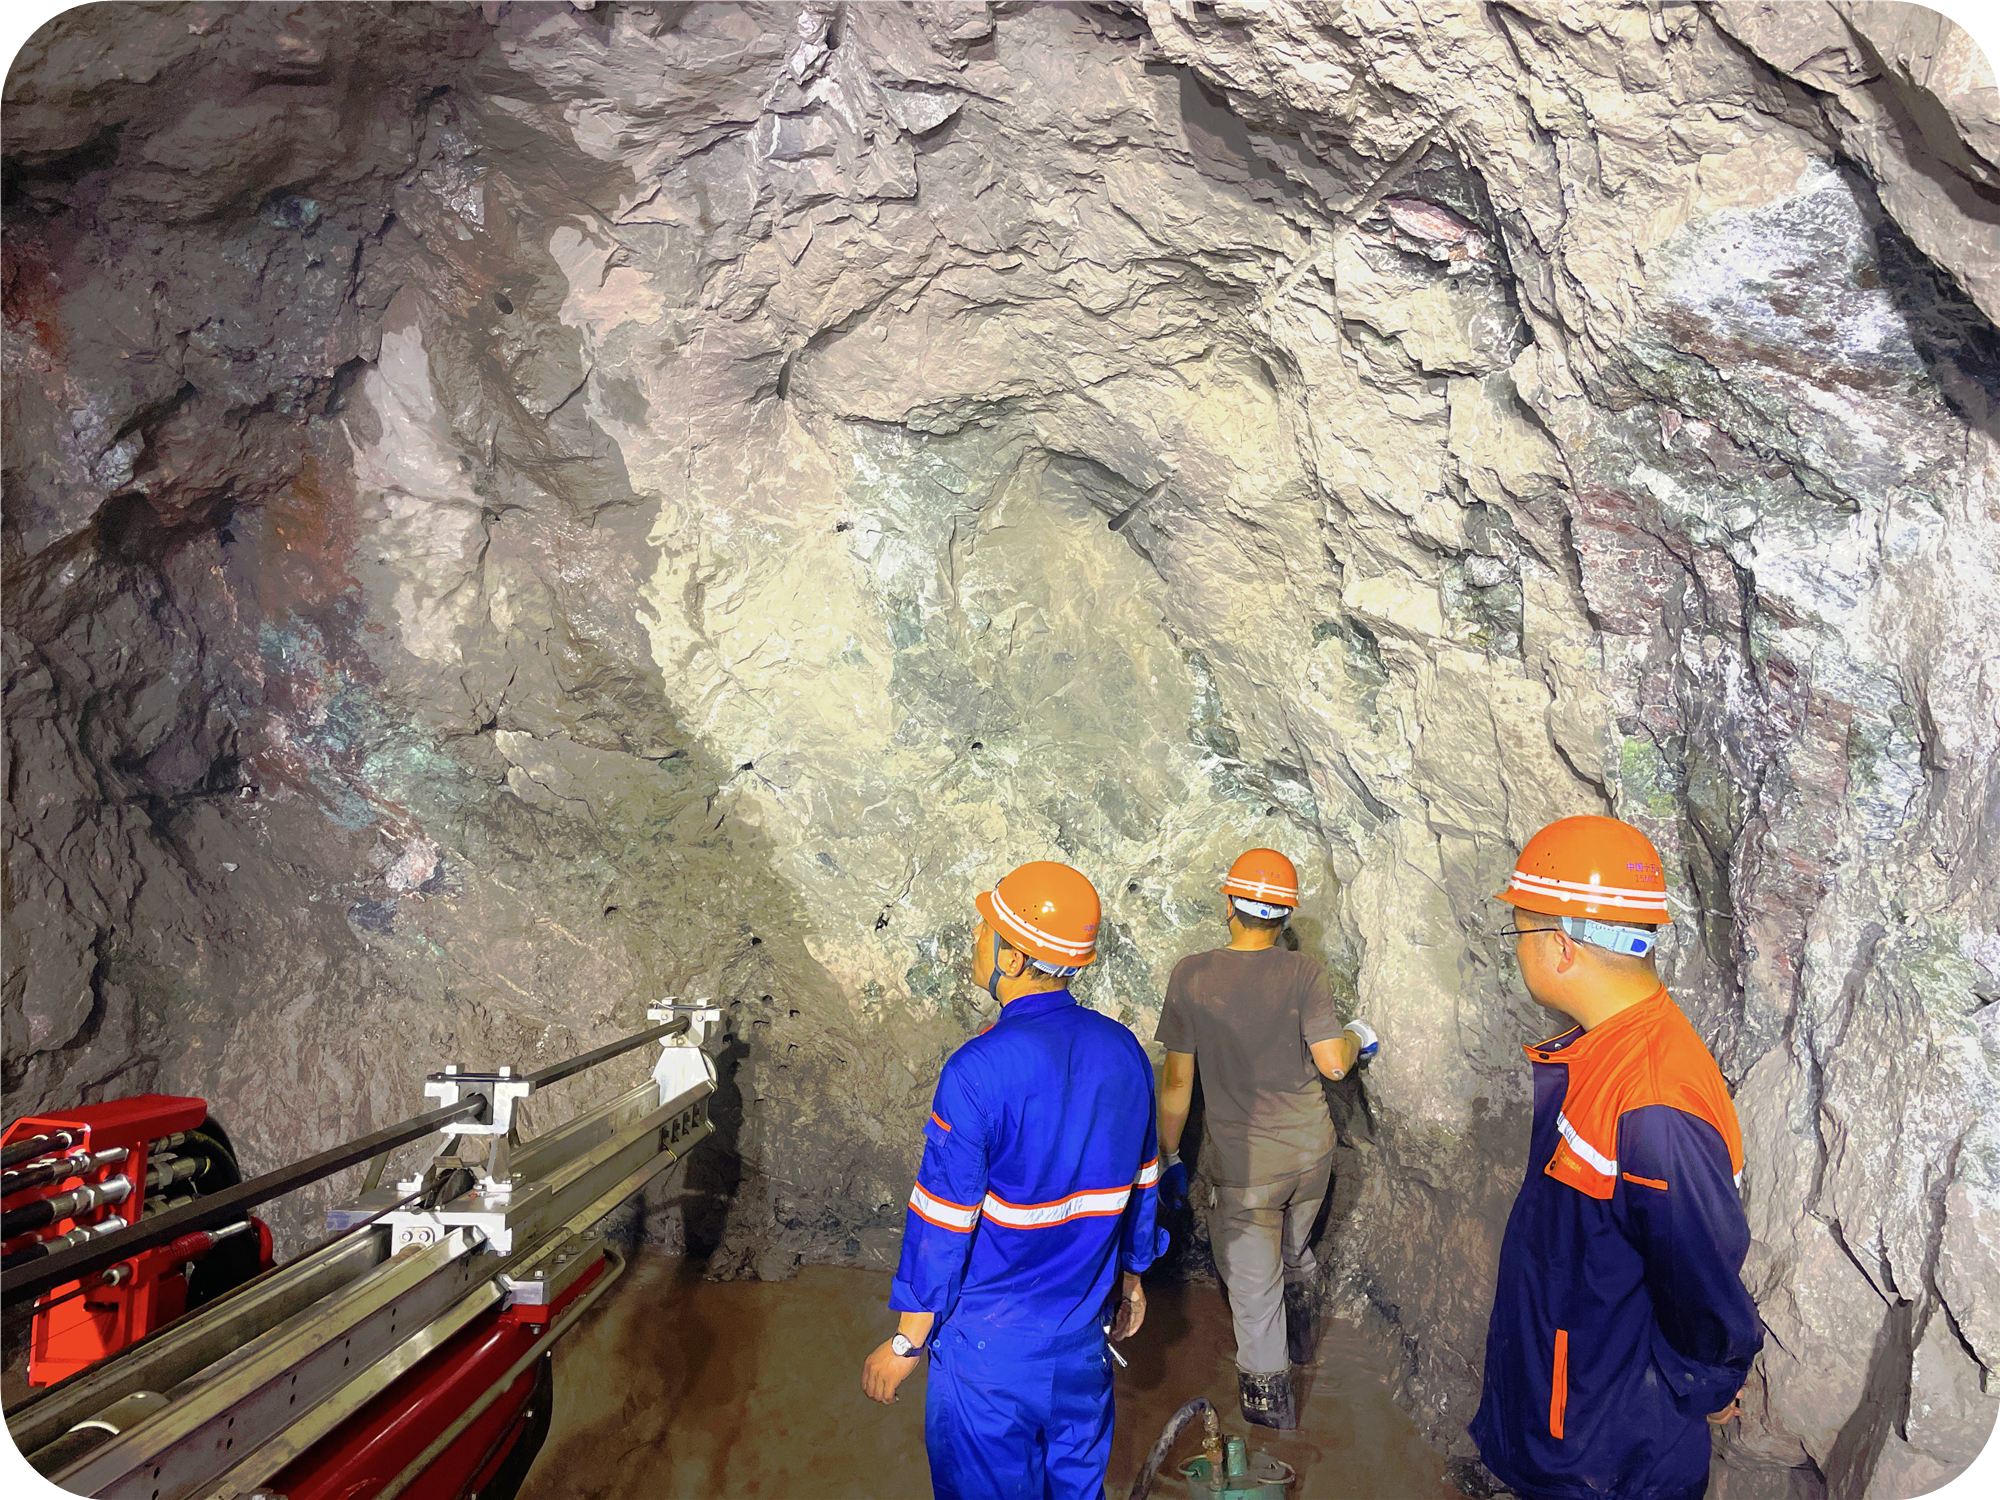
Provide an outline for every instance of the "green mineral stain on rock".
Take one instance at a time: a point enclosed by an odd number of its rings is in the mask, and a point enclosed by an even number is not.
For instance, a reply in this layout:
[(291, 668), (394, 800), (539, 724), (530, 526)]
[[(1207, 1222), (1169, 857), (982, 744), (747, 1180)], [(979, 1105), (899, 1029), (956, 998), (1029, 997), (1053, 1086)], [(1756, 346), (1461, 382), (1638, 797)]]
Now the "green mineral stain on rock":
[(1620, 787), (1627, 797), (1643, 806), (1656, 818), (1670, 822), (1678, 820), (1678, 779), (1662, 757), (1656, 744), (1646, 736), (1626, 736), (1621, 743), (1619, 770)]

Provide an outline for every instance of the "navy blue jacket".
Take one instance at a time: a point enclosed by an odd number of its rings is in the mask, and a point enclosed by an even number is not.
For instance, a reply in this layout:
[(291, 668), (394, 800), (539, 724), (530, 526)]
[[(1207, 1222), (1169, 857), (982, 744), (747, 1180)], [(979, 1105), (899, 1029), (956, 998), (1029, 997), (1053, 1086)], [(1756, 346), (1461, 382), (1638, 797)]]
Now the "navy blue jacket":
[(1482, 1402), (1469, 1429), (1487, 1466), (1513, 1489), (1536, 1500), (1676, 1500), (1702, 1493), (1711, 1462), (1708, 1414), (1725, 1408), (1742, 1385), (1763, 1337), (1760, 1318), (1738, 1275), (1750, 1240), (1740, 1194), (1742, 1150), (1736, 1115), (1719, 1071), (1689, 1022), (1664, 990), (1587, 1032), (1578, 1027), (1526, 1050), (1534, 1067), (1535, 1103), (1528, 1172), (1507, 1224), (1487, 1342)]
[(1005, 1005), (998, 1020), (959, 1048), (946, 1063), (937, 1087), (921, 1164), (909, 1201), (901, 1258), (889, 1298), (892, 1309), (935, 1312), (953, 1325), (1036, 1341), (1059, 1339), (1096, 1325), (1118, 1271), (1144, 1271), (1161, 1251), (1166, 1234), (1155, 1226), (1158, 1164), (1152, 1066), (1129, 1028), (1079, 1005), (1066, 990), (1024, 996)]

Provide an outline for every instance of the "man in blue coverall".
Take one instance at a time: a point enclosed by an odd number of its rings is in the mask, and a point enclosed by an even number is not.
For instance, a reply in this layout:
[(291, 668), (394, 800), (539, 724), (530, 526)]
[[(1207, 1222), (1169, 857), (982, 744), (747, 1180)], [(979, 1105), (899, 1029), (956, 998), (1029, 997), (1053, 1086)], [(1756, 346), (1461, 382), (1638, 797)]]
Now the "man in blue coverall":
[[(889, 1304), (901, 1314), (898, 1332), (868, 1355), (862, 1376), (865, 1394), (887, 1404), (921, 1359), (928, 1359), (925, 1429), (934, 1493), (944, 1500), (1100, 1500), (1114, 1424), (1108, 1336), (1121, 1340), (1139, 1329), (1146, 1309), (1139, 1278), (1164, 1246), (1155, 1222), (1158, 1174), (1153, 1067), (1129, 1028), (1076, 1004), (1067, 980), (1093, 959), (1101, 904), (1088, 879), (1064, 864), (1037, 862), (1019, 867), (979, 898), (974, 976), (1003, 1006), (1000, 1017), (950, 1056), (937, 1087)], [(1121, 1284), (1115, 1318), (1106, 1319), (1115, 1283)]]

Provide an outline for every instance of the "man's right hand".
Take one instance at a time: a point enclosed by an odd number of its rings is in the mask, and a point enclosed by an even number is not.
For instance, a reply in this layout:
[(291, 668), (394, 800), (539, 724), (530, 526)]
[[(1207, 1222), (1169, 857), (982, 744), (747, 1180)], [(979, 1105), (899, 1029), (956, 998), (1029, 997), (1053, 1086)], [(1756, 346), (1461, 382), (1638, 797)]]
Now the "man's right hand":
[(1183, 1162), (1176, 1160), (1164, 1168), (1158, 1184), (1159, 1204), (1160, 1211), (1168, 1211), (1185, 1202), (1187, 1195), (1187, 1169)]

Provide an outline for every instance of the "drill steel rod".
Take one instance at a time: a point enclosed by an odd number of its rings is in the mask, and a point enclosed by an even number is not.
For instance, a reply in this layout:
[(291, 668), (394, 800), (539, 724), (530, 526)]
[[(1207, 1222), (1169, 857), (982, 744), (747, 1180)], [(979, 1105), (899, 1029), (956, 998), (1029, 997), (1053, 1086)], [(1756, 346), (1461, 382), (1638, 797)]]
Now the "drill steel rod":
[(147, 1219), (130, 1230), (95, 1243), (73, 1247), (41, 1259), (29, 1270), (0, 1282), (0, 1307), (38, 1297), (57, 1286), (89, 1275), (190, 1232), (242, 1217), (246, 1211), (378, 1154), (418, 1140), (446, 1124), (485, 1111), (487, 1100), (477, 1096), (407, 1121)]
[(656, 1040), (683, 1033), (690, 1027), (690, 1019), (685, 1016), (603, 1046), (528, 1076), (527, 1080), (536, 1090), (569, 1077)]

